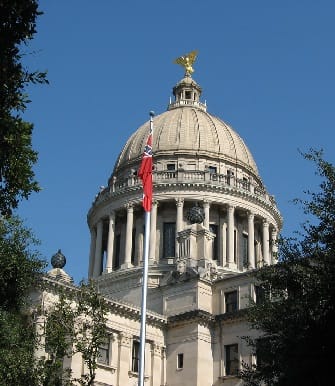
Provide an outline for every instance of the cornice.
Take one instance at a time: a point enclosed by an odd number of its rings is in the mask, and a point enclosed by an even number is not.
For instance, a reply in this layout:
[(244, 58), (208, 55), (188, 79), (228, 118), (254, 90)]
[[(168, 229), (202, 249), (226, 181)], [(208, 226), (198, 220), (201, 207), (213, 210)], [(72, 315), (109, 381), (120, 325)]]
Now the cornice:
[(210, 313), (199, 309), (195, 309), (197, 310), (188, 311), (184, 313), (168, 317), (167, 319), (167, 323), (168, 327), (171, 327), (181, 323), (190, 322), (195, 322), (202, 325), (207, 326), (212, 326), (215, 321), (215, 320), (214, 316)]
[[(278, 210), (273, 199), (265, 199), (262, 195), (250, 192), (250, 191), (227, 185), (212, 184), (208, 182), (154, 182), (153, 188), (156, 200), (160, 198), (156, 194), (180, 191), (192, 191), (226, 195), (244, 200), (256, 205), (271, 213), (281, 229), (283, 223), (283, 219)], [(134, 204), (140, 204), (142, 195), (142, 186), (138, 184), (136, 185), (126, 186), (115, 191), (114, 192), (107, 188), (97, 197), (88, 213), (88, 219), (94, 216), (95, 213), (106, 204), (119, 198), (121, 198), (125, 201), (130, 198)], [(135, 198), (135, 200), (133, 196), (139, 196)]]
[[(133, 320), (140, 321), (141, 319), (141, 308), (127, 302), (118, 300), (112, 298), (108, 298), (101, 294), (104, 299), (109, 307), (109, 311), (113, 314), (117, 314)], [(62, 282), (57, 281), (53, 279), (47, 277), (43, 277), (43, 281), (40, 290), (49, 290), (56, 293), (62, 289), (74, 293), (79, 292), (80, 288), (74, 285), (69, 284)], [(167, 318), (160, 314), (147, 310), (147, 323), (161, 328), (165, 327), (167, 323)]]

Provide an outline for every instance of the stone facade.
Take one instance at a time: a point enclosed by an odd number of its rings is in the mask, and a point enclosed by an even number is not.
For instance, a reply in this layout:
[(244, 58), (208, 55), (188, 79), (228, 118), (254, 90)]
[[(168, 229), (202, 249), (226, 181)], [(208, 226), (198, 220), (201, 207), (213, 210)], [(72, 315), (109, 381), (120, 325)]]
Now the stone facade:
[[(153, 186), (154, 194), (151, 222), (148, 285), (148, 308), (145, 374), (147, 386), (185, 386), (240, 385), (241, 381), (235, 376), (242, 362), (250, 363), (254, 359), (241, 336), (251, 334), (243, 316), (243, 311), (257, 294), (249, 272), (265, 265), (276, 263), (276, 239), (282, 225), (282, 220), (274, 199), (265, 189), (250, 151), (236, 132), (223, 121), (207, 112), (207, 105), (200, 102), (201, 89), (188, 73), (173, 89), (175, 100), (171, 102), (166, 112), (154, 118), (153, 152), (154, 156)], [(99, 191), (88, 214), (88, 223), (91, 234), (91, 243), (88, 277), (94, 279), (111, 306), (107, 327), (110, 331), (110, 341), (105, 349), (105, 363), (99, 363), (96, 385), (123, 386), (137, 384), (136, 350), (140, 328), (140, 312), (144, 233), (144, 213), (141, 205), (142, 187), (137, 174), (149, 128), (148, 121), (133, 133), (120, 153), (107, 186)], [(72, 368), (79, 373), (82, 365), (80, 358), (72, 358)], [(49, 281), (57, 282), (56, 277), (49, 277)]]

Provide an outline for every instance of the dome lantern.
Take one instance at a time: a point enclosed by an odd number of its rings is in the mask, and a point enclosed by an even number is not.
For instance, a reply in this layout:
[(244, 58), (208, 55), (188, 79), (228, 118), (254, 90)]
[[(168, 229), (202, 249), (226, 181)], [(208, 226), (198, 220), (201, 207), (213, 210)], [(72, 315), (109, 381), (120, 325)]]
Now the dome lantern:
[(181, 81), (177, 83), (173, 89), (173, 93), (175, 100), (169, 104), (168, 109), (169, 110), (182, 106), (196, 107), (202, 110), (206, 111), (206, 104), (200, 103), (200, 97), (202, 90), (200, 86), (192, 79), (191, 75), (194, 71), (192, 66), (195, 60), (197, 55), (197, 51), (192, 51), (191, 53), (187, 54), (176, 59), (174, 63), (179, 64), (185, 68), (185, 73), (184, 77)]

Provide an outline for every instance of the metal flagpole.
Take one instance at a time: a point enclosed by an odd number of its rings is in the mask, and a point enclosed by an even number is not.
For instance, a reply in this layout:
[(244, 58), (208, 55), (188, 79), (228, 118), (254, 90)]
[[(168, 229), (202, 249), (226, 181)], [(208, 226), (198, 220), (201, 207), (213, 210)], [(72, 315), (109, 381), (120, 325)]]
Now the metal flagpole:
[[(142, 290), (141, 313), (141, 319), (140, 342), (139, 375), (138, 386), (144, 386), (145, 355), (146, 331), (146, 320), (147, 298), (147, 291), (148, 271), (149, 251), (150, 229), (151, 212), (145, 211), (145, 231), (144, 250), (143, 269)], [(153, 133), (153, 112), (150, 112), (150, 132)]]

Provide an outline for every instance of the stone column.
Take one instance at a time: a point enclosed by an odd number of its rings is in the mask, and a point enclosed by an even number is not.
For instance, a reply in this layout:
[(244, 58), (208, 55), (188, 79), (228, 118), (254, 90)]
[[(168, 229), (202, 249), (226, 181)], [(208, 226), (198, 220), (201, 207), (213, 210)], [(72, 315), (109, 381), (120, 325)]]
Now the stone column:
[(236, 264), (234, 260), (234, 210), (235, 210), (234, 206), (229, 205), (228, 208), (228, 250), (227, 263), (227, 267), (232, 268), (236, 268)]
[(93, 275), (94, 271), (94, 259), (95, 255), (96, 239), (96, 232), (95, 228), (91, 228), (90, 230), (91, 238), (90, 246), (89, 265), (89, 269), (88, 276), (90, 279)]
[[(182, 198), (177, 198), (176, 201), (177, 210), (176, 229), (176, 233), (178, 236), (178, 232), (182, 231), (183, 227), (183, 213), (184, 199)], [(175, 249), (176, 257), (180, 257), (179, 254), (180, 254), (179, 247), (179, 243), (176, 237), (176, 245)]]
[(94, 270), (93, 277), (97, 277), (101, 274), (102, 266), (102, 246), (103, 226), (103, 220), (99, 220), (97, 224), (97, 231), (96, 242), (95, 253), (94, 266)]
[(255, 262), (254, 235), (254, 215), (251, 211), (248, 214), (248, 262), (249, 268), (254, 269), (255, 267)]
[(269, 256), (269, 224), (265, 218), (263, 221), (263, 246), (262, 244), (263, 250), (262, 248), (263, 256), (263, 261), (264, 265), (269, 265), (270, 261)]
[(155, 200), (153, 200), (152, 205), (151, 215), (150, 224), (150, 232), (149, 253), (149, 264), (151, 264), (155, 261), (156, 257), (156, 247), (157, 217), (157, 212), (158, 202)]
[(109, 227), (108, 236), (107, 253), (106, 272), (112, 272), (113, 268), (113, 262), (114, 244), (115, 224), (115, 212), (111, 210), (109, 217)]
[(124, 264), (122, 264), (122, 268), (128, 268), (132, 266), (131, 262), (132, 242), (133, 221), (133, 204), (129, 203), (127, 205), (126, 203), (127, 215), (126, 230), (125, 251), (125, 257)]
[(272, 260), (271, 258), (271, 263), (274, 264), (277, 262), (277, 255), (278, 251), (277, 240), (277, 230), (275, 229), (273, 229), (271, 233), (272, 247), (271, 254)]
[(226, 236), (226, 232), (227, 226), (225, 220), (226, 215), (221, 209), (219, 216), (219, 265), (224, 266), (226, 265), (227, 261), (226, 262), (227, 254)]
[(205, 200), (203, 202), (204, 216), (205, 214), (204, 223), (203, 221), (204, 228), (209, 229), (209, 212), (210, 206), (209, 201)]

